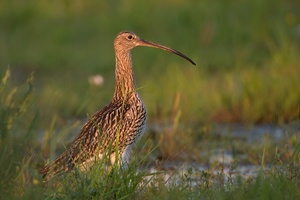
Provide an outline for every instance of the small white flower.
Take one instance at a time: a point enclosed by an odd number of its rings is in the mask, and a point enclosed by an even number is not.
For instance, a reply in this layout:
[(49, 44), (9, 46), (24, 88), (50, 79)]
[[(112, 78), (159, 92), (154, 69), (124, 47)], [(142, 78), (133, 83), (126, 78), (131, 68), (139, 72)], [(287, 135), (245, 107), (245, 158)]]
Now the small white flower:
[(102, 75), (97, 74), (97, 75), (90, 76), (88, 79), (89, 84), (95, 86), (102, 86), (104, 83), (104, 79)]

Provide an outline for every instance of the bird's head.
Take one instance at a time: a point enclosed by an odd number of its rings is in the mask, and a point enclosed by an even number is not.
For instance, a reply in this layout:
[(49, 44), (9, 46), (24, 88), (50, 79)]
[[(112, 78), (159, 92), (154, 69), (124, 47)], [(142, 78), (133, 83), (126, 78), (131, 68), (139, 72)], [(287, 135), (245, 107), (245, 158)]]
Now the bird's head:
[(129, 51), (135, 47), (140, 46), (145, 46), (154, 48), (158, 48), (175, 54), (187, 60), (193, 64), (194, 65), (196, 65), (192, 60), (180, 52), (171, 48), (153, 42), (147, 41), (141, 38), (134, 33), (132, 32), (120, 32), (117, 36), (114, 42), (114, 46), (117, 52), (118, 51)]

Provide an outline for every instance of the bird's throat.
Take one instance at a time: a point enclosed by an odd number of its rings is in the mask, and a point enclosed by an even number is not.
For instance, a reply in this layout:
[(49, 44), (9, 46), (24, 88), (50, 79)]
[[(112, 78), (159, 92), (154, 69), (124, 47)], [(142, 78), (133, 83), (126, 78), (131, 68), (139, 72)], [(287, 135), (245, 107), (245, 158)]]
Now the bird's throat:
[(127, 99), (131, 94), (135, 92), (135, 87), (136, 89), (133, 71), (132, 67), (132, 63), (131, 59), (130, 52), (125, 52), (127, 53), (121, 52), (116, 52), (116, 67), (115, 71), (116, 85), (115, 89), (114, 98), (121, 99)]

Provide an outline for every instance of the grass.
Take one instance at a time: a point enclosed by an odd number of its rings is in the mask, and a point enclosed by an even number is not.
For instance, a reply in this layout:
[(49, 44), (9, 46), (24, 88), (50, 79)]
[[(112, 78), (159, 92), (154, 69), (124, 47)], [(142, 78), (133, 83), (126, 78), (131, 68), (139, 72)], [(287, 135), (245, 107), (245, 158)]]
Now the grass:
[[(187, 199), (299, 199), (299, 161), (300, 71), (299, 2), (295, 0), (273, 2), (269, 0), (238, 1), (230, 0), (221, 2), (201, 1), (153, 1), (149, 2), (131, 1), (118, 2), (110, 1), (45, 1), (0, 0), (0, 75), (1, 79), (0, 92), (0, 187), (1, 197), (8, 199), (108, 199), (112, 198), (121, 199)], [(74, 172), (54, 180), (51, 184), (44, 184), (37, 170), (65, 149), (72, 140), (85, 119), (110, 101), (114, 90), (114, 63), (113, 38), (121, 30), (132, 30), (142, 37), (174, 48), (188, 55), (197, 63), (195, 67), (175, 56), (167, 53), (145, 48), (135, 49), (132, 56), (139, 92), (147, 107), (149, 125), (145, 135), (135, 148), (132, 163), (127, 171), (106, 173), (99, 164), (88, 173)], [(280, 140), (273, 140), (272, 136), (277, 134), (275, 128), (257, 142), (249, 142), (245, 138), (234, 135), (234, 129), (227, 135), (218, 134), (217, 124), (252, 126), (264, 124), (283, 127), (286, 131)], [(238, 174), (229, 175), (224, 168), (234, 169), (246, 165), (253, 165), (262, 169), (259, 175), (246, 178)], [(211, 161), (215, 150), (231, 153), (233, 160), (229, 163)], [(102, 87), (89, 84), (88, 77), (98, 74), (105, 78)], [(170, 173), (165, 167), (166, 163), (175, 163), (169, 180), (165, 179)], [(205, 170), (194, 167), (182, 168), (195, 163), (206, 166)], [(153, 173), (148, 169), (154, 167), (159, 171)]]

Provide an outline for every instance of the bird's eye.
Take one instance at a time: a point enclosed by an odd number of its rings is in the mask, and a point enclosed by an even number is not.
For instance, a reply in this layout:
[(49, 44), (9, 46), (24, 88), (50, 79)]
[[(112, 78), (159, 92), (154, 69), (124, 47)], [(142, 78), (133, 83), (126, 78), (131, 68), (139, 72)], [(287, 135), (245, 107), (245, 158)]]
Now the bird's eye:
[(128, 38), (126, 39), (132, 40), (134, 38), (132, 37), (134, 36), (130, 35), (126, 37)]

